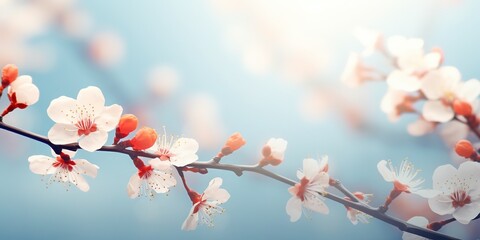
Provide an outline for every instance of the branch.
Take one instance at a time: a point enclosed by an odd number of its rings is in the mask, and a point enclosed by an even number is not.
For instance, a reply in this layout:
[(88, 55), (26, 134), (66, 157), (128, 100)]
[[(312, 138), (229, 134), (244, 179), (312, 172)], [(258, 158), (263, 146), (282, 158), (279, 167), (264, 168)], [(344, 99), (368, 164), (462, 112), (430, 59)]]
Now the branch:
[[(363, 204), (361, 201), (355, 200), (354, 195), (338, 182), (333, 186), (354, 200), (352, 201), (345, 199), (328, 192), (319, 193), (324, 197), (348, 207), (356, 209), (397, 228), (402, 231), (407, 232), (431, 239), (440, 239), (450, 240), (456, 238), (421, 227), (416, 226), (399, 219), (387, 215), (380, 210)], [(293, 186), (298, 183), (290, 179), (267, 170), (257, 165), (238, 165), (218, 163), (213, 160), (205, 162), (195, 162), (186, 166), (191, 167), (210, 169), (216, 169), (234, 172), (237, 176), (241, 176), (245, 172), (253, 172), (273, 179), (288, 185)], [(77, 144), (57, 145), (52, 143), (47, 137), (34, 133), (17, 128), (4, 123), (0, 117), (0, 128), (5, 130), (31, 139), (45, 144), (49, 146), (59, 155), (63, 149), (74, 151), (82, 148)], [(108, 145), (101, 148), (97, 151), (114, 152), (128, 155), (132, 158), (139, 157), (156, 158), (157, 155), (141, 151), (136, 151), (123, 148), (117, 145)], [(184, 175), (181, 170), (177, 168), (180, 174)]]

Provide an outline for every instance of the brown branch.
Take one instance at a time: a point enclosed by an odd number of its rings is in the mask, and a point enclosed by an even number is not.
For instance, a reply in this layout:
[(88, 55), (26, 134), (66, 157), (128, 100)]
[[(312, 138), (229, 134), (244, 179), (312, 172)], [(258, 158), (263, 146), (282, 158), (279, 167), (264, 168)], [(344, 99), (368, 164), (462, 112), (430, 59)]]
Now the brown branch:
[[(413, 225), (399, 219), (387, 215), (379, 209), (368, 206), (362, 203), (345, 199), (328, 192), (322, 192), (321, 195), (326, 198), (343, 205), (349, 207), (356, 209), (382, 221), (390, 225), (395, 226), (402, 231), (407, 232), (431, 239), (443, 239), (450, 240), (456, 238), (424, 228)], [(216, 169), (234, 172), (237, 176), (241, 176), (245, 172), (253, 172), (273, 179), (288, 185), (293, 186), (298, 183), (290, 179), (267, 170), (257, 165), (238, 165), (218, 163), (213, 160), (205, 162), (197, 162), (187, 165), (189, 167), (208, 169)], [(11, 126), (2, 122), (0, 117), (0, 128), (5, 130), (31, 139), (45, 144), (49, 146), (59, 155), (63, 149), (75, 151), (82, 148), (77, 144), (57, 145), (52, 143), (47, 137)], [(114, 152), (128, 155), (131, 159), (138, 157), (154, 158), (158, 157), (154, 154), (126, 149), (116, 145), (108, 145), (101, 148), (97, 151)], [(353, 195), (342, 185), (338, 182), (337, 187), (341, 192), (347, 195)], [(182, 170), (177, 168), (179, 174), (183, 174)]]

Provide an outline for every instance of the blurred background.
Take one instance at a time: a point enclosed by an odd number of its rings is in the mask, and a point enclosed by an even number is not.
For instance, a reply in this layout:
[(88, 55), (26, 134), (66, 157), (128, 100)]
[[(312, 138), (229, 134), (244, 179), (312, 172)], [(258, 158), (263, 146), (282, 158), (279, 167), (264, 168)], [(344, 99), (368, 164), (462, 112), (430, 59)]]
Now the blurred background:
[[(247, 141), (247, 146), (222, 161), (238, 164), (254, 164), (260, 159), (262, 145), (271, 137), (281, 137), (289, 141), (284, 163), (272, 170), (293, 179), (304, 158), (330, 155), (330, 174), (340, 180), (351, 190), (374, 194), (373, 205), (381, 204), (392, 188), (377, 172), (376, 165), (381, 159), (390, 159), (398, 164), (406, 158), (414, 162), (430, 188), (432, 173), (437, 166), (452, 162), (451, 153), (437, 133), (414, 138), (404, 129), (415, 117), (405, 116), (393, 124), (378, 107), (387, 87), (385, 83), (372, 83), (353, 89), (343, 86), (340, 78), (350, 52), (363, 50), (353, 33), (356, 28), (365, 27), (381, 32), (384, 36), (399, 35), (424, 38), (427, 48), (442, 47), (446, 64), (458, 67), (465, 79), (480, 76), (476, 58), (480, 54), (477, 10), (480, 2), (455, 0), (396, 1), (374, 0), (298, 0), (213, 0), (191, 1), (184, 0), (116, 1), (33, 0), (29, 1), (0, 0), (0, 64), (13, 63), (19, 66), (21, 74), (30, 74), (41, 91), (41, 101), (27, 109), (9, 114), (3, 121), (45, 135), (53, 124), (45, 113), (50, 101), (62, 95), (74, 97), (81, 88), (92, 85), (102, 88), (108, 104), (121, 103), (125, 112), (138, 114), (142, 124), (160, 129), (165, 125), (169, 134), (196, 138), (200, 144), (199, 158), (206, 161), (216, 154), (229, 134), (239, 130)], [(191, 186), (201, 192), (213, 177), (220, 176), (232, 197), (225, 205), (226, 212), (216, 218), (216, 226), (212, 229), (202, 225), (194, 232), (182, 232), (180, 228), (192, 205), (180, 184), (167, 195), (131, 200), (126, 193), (126, 185), (135, 169), (128, 156), (106, 153), (89, 153), (82, 151), (76, 155), (101, 166), (97, 179), (87, 179), (91, 187), (88, 193), (58, 185), (46, 188), (40, 177), (29, 172), (27, 157), (36, 154), (49, 155), (50, 151), (46, 146), (6, 132), (0, 132), (0, 170), (3, 186), (0, 202), (0, 239), (139, 239), (153, 238), (176, 239), (318, 239), (322, 238), (401, 239), (401, 232), (377, 220), (355, 226), (347, 219), (344, 207), (329, 201), (330, 215), (311, 214), (292, 224), (285, 211), (285, 205), (290, 196), (285, 185), (263, 177), (247, 173), (240, 178), (231, 173), (212, 170), (208, 175), (186, 174)], [(424, 215), (430, 220), (446, 219), (430, 212), (425, 200), (409, 195), (400, 197), (391, 207), (393, 215), (406, 220), (415, 215)], [(441, 231), (463, 239), (478, 239), (478, 221), (466, 226), (453, 222)], [(371, 65), (382, 65), (384, 61), (373, 58)], [(5, 98), (0, 103), (4, 108), (8, 104)]]

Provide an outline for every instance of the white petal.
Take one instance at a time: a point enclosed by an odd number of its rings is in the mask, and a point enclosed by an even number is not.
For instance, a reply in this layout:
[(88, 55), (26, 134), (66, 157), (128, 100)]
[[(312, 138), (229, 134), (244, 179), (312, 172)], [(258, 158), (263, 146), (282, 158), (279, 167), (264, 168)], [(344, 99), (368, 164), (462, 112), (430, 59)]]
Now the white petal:
[(219, 189), (216, 191), (212, 191), (206, 192), (204, 193), (204, 197), (209, 199), (209, 201), (212, 201), (218, 204), (220, 204), (224, 203), (228, 201), (230, 197), (230, 195), (227, 190), (223, 189)]
[(78, 102), (74, 99), (68, 97), (62, 96), (53, 100), (52, 100), (47, 110), (48, 115), (54, 122), (59, 123), (69, 124), (73, 124), (72, 120), (76, 120), (72, 113), (76, 108), (76, 103)]
[(281, 138), (270, 138), (266, 145), (270, 146), (271, 150), (271, 155), (273, 158), (283, 160), (284, 156), (284, 151), (285, 153), (288, 142), (285, 140)]
[[(74, 159), (72, 158), (76, 155), (76, 151), (72, 151), (63, 149), (62, 152), (67, 155), (70, 156), (71, 159)], [(52, 148), (51, 151), (52, 156), (56, 158), (58, 156), (53, 150)]]
[(195, 230), (198, 224), (198, 220), (199, 216), (198, 217), (198, 212), (194, 214), (193, 212), (197, 204), (200, 204), (198, 203), (192, 207), (189, 214), (182, 225), (182, 230), (187, 231)]
[(473, 219), (480, 213), (480, 203), (479, 205), (477, 201), (476, 203), (473, 203), (462, 206), (464, 207), (457, 208), (453, 214), (453, 217), (459, 222), (463, 224), (468, 224)]
[(17, 103), (22, 103), (28, 105), (32, 105), (36, 103), (39, 99), (39, 95), (40, 93), (38, 88), (33, 84), (26, 84), (22, 85), (16, 89), (16, 97)]
[(138, 173), (136, 173), (132, 175), (127, 185), (127, 192), (130, 198), (136, 198), (139, 196), (141, 183), (142, 181), (139, 176)]
[(170, 187), (176, 186), (176, 182), (175, 178), (173, 178), (171, 174), (160, 171), (154, 171), (152, 175), (151, 176), (147, 178), (147, 182), (150, 189), (154, 190), (157, 193), (164, 193), (168, 192)]
[(424, 56), (424, 60), (425, 68), (428, 70), (435, 69), (439, 67), (441, 60), (441, 54), (437, 52), (432, 52), (425, 55)]
[(207, 187), (204, 192), (213, 192), (217, 191), (222, 184), (223, 182), (222, 178), (217, 177), (215, 178), (214, 178), (210, 181), (208, 186)]
[(441, 192), (437, 190), (427, 189), (423, 189), (421, 190), (417, 190), (419, 191), (411, 192), (425, 198), (432, 198), (440, 194)]
[(94, 132), (93, 132), (88, 135), (85, 136), (79, 140), (79, 146), (83, 149), (90, 152), (93, 152), (99, 149), (107, 142), (108, 134), (108, 133), (102, 130), (98, 130)]
[(319, 170), (318, 161), (315, 160), (311, 158), (306, 158), (308, 159), (304, 159), (303, 164), (303, 172), (306, 178), (310, 180), (314, 178), (319, 172)]
[(350, 209), (348, 210), (347, 211), (347, 217), (352, 223), (352, 224), (356, 225), (358, 224), (358, 220), (356, 216), (356, 212), (355, 214), (354, 210)]
[(388, 162), (386, 160), (382, 160), (377, 164), (377, 168), (380, 174), (381, 174), (385, 181), (389, 182), (393, 182), (395, 180), (395, 176), (393, 172), (387, 167)]
[[(422, 227), (426, 227), (429, 223), (429, 221), (424, 217), (418, 216), (416, 216), (408, 220), (408, 224), (409, 223), (416, 226)], [(405, 240), (425, 240), (427, 239), (420, 236), (406, 232), (404, 232), (402, 236), (402, 239)]]
[(422, 91), (429, 100), (437, 100), (443, 96), (446, 87), (444, 86), (444, 82), (441, 80), (443, 79), (440, 71), (436, 70), (438, 71), (433, 71), (429, 72), (422, 78), (421, 85), (421, 89)]
[(197, 153), (199, 147), (198, 143), (195, 139), (187, 138), (180, 138), (175, 142), (170, 150), (173, 155), (173, 156), (169, 158), (173, 165), (180, 167), (187, 165), (194, 162), (198, 160), (198, 156), (196, 155), (196, 151)]
[(312, 197), (308, 195), (306, 195), (306, 198), (304, 202), (303, 203), (305, 207), (313, 211), (323, 214), (327, 214), (329, 213), (329, 209), (327, 206), (318, 196)]
[(421, 81), (415, 76), (403, 71), (397, 70), (395, 70), (391, 72), (387, 78), (387, 84), (392, 88), (397, 90), (401, 90), (409, 92), (411, 92), (419, 90), (421, 86)]
[(165, 171), (171, 171), (171, 168), (172, 164), (168, 161), (163, 161), (158, 158), (155, 158), (149, 161), (149, 165), (150, 165), (154, 168), (158, 170)]
[(114, 104), (113, 105), (106, 107), (105, 106), (105, 111), (101, 113), (99, 117), (95, 119), (95, 123), (96, 123), (98, 128), (103, 130), (107, 132), (111, 131), (116, 128), (119, 122), (123, 109), (120, 105)]
[(47, 156), (39, 155), (33, 155), (28, 158), (29, 164), (30, 162), (29, 167), (32, 172), (36, 174), (43, 174), (41, 175), (48, 174), (53, 174), (56, 170), (56, 168), (52, 165), (55, 161), (56, 160), (52, 158)]
[(452, 201), (449, 196), (445, 195), (439, 195), (435, 197), (428, 199), (428, 203), (432, 211), (440, 215), (452, 214), (455, 210), (455, 209), (452, 204)]
[(441, 101), (437, 100), (438, 101), (428, 101), (424, 104), (423, 109), (423, 116), (427, 121), (440, 122), (446, 122), (451, 120), (454, 116), (454, 112), (451, 107), (444, 105)]
[(95, 118), (97, 117), (104, 111), (105, 101), (103, 94), (99, 88), (94, 86), (90, 86), (88, 87), (80, 90), (77, 96), (78, 105), (79, 104), (84, 105), (85, 107), (91, 111), (93, 110), (93, 117)]
[(63, 144), (76, 143), (79, 138), (77, 130), (78, 129), (69, 124), (57, 123), (50, 129), (48, 133), (48, 137), (51, 142), (55, 144)]
[(433, 188), (437, 190), (444, 191), (446, 192), (444, 193), (450, 193), (451, 191), (447, 190), (451, 187), (446, 185), (446, 183), (450, 181), (454, 178), (457, 172), (457, 169), (451, 165), (449, 164), (445, 164), (447, 165), (442, 165), (436, 168), (434, 171), (432, 179), (433, 183)]
[(407, 127), (407, 132), (413, 136), (421, 136), (431, 132), (435, 129), (435, 124), (431, 122), (427, 121), (422, 118), (418, 118), (417, 121), (410, 123)]
[(68, 172), (68, 180), (73, 184), (77, 186), (81, 191), (85, 192), (89, 191), (89, 186), (88, 184), (83, 177), (78, 173), (73, 171), (69, 171), (71, 172)]
[(22, 76), (18, 76), (10, 85), (14, 90), (22, 85), (27, 84), (32, 84), (32, 77), (28, 75), (20, 75)]
[(476, 79), (471, 79), (465, 82), (464, 82), (462, 86), (460, 87), (460, 91), (457, 93), (459, 98), (460, 98), (465, 101), (472, 102), (480, 95), (480, 81)]
[(291, 222), (295, 222), (298, 221), (301, 216), (302, 212), (302, 201), (298, 198), (294, 196), (289, 199), (286, 205), (286, 211), (289, 216), (290, 216), (290, 220)]
[(86, 160), (82, 159), (74, 160), (75, 164), (76, 163), (75, 167), (80, 174), (83, 174), (91, 177), (94, 178), (98, 175), (97, 174), (99, 168), (97, 165), (93, 164)]

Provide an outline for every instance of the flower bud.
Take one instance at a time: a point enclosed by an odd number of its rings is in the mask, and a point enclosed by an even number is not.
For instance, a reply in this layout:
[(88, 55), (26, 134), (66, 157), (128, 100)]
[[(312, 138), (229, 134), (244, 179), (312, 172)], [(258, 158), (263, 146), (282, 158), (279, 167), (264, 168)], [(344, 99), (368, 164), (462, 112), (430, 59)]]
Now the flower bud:
[(286, 149), (287, 145), (287, 141), (283, 139), (279, 138), (275, 139), (276, 138), (271, 138), (264, 146), (262, 150), (262, 152), (263, 158), (259, 161), (259, 166), (264, 166), (269, 165), (276, 166), (282, 163), (284, 158), (284, 153)]
[(458, 100), (456, 100), (453, 102), (453, 106), (454, 112), (458, 115), (468, 116), (472, 115), (472, 111), (473, 112), (471, 104), (467, 102)]
[(455, 146), (455, 152), (460, 156), (465, 158), (469, 158), (472, 157), (473, 154), (474, 156), (475, 150), (473, 146), (470, 141), (466, 140), (461, 140), (457, 142)]
[(221, 151), (221, 154), (225, 156), (228, 155), (242, 147), (246, 142), (239, 132), (236, 132), (230, 136), (227, 140)]
[(117, 144), (119, 140), (127, 136), (137, 128), (138, 124), (138, 119), (135, 115), (131, 114), (126, 114), (121, 117), (117, 126), (116, 131), (114, 142), (114, 144)]
[(153, 146), (155, 143), (157, 139), (157, 134), (155, 130), (151, 128), (147, 127), (142, 127), (136, 134), (129, 142), (133, 150), (144, 150), (149, 148)]
[(2, 87), (4, 88), (11, 84), (17, 77), (18, 75), (18, 67), (12, 64), (7, 64), (9, 65), (4, 66), (2, 70)]

